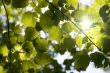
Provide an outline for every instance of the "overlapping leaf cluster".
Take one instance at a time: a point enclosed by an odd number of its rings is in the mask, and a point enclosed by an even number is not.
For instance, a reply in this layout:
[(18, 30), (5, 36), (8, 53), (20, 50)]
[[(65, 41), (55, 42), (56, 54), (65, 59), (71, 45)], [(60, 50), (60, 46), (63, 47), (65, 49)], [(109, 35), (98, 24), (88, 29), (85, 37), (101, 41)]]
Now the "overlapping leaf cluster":
[[(3, 0), (6, 6), (7, 12), (8, 10), (9, 22), (10, 22), (9, 27), (9, 33), (10, 39), (9, 41), (7, 28), (8, 26), (6, 23), (5, 11), (3, 8), (3, 4), (1, 0), (0, 1), (0, 73), (10, 73), (10, 60), (11, 60), (12, 72), (15, 73), (66, 73), (66, 70), (70, 70), (71, 68), (69, 67), (73, 67), (72, 65), (74, 62), (74, 68), (79, 71), (84, 70), (87, 68), (90, 62), (94, 62), (96, 68), (102, 67), (105, 68), (109, 67), (110, 63), (109, 58), (108, 58), (110, 54), (110, 7), (110, 1), (108, 0), (95, 0), (93, 4), (89, 7), (87, 6), (79, 5), (78, 2), (80, 0), (52, 0), (52, 2), (51, 2), (54, 6), (50, 5), (47, 0)], [(81, 17), (83, 16), (86, 15), (92, 19), (93, 19), (93, 25), (90, 29), (85, 32), (87, 35), (97, 46), (94, 46), (94, 45), (88, 38), (84, 36), (80, 30), (66, 17), (68, 17), (76, 22), (77, 26), (80, 26), (77, 24), (81, 21)], [(65, 65), (65, 69), (63, 69), (61, 65), (54, 59), (54, 54), (57, 53), (63, 54), (67, 51), (71, 52), (72, 59), (66, 59), (63, 64)], [(44, 30), (44, 34), (45, 38), (42, 38), (40, 32)], [(42, 9), (48, 6), (48, 10), (43, 13)], [(27, 12), (26, 8), (31, 6), (32, 10), (28, 11)], [(93, 47), (97, 47), (99, 51), (95, 52), (92, 50), (96, 49)], [(75, 35), (70, 35), (71, 32), (78, 33)], [(10, 50), (9, 46), (11, 46), (11, 59), (10, 57)], [(64, 12), (65, 16), (62, 14)]]

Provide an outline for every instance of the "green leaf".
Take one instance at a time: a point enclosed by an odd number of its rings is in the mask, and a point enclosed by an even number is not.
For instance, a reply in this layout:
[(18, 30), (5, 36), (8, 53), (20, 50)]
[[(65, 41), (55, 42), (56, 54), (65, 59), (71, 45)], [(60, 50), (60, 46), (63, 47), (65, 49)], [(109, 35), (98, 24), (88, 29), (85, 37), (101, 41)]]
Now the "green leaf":
[(15, 62), (13, 63), (12, 64), (12, 72), (15, 73), (21, 73), (20, 66), (20, 62)]
[(24, 60), (22, 63), (22, 68), (25, 73), (30, 67), (30, 66), (29, 62), (30, 64), (29, 60)]
[(23, 8), (27, 6), (28, 4), (28, 0), (12, 0), (12, 6), (16, 8)]
[(108, 58), (106, 58), (104, 64), (103, 63), (103, 68), (107, 68), (110, 64), (110, 62)]
[(4, 0), (4, 3), (8, 5), (11, 3), (11, 0)]
[(62, 54), (66, 53), (64, 52), (68, 50), (62, 46), (62, 48), (60, 44), (56, 44), (52, 47), (54, 47), (55, 52), (57, 52), (61, 54)]
[(12, 55), (12, 60), (11, 58), (12, 62), (15, 60), (16, 60), (16, 62), (19, 62), (20, 59), (18, 51), (14, 52)]
[(81, 22), (82, 18), (85, 14), (86, 13), (82, 10), (74, 10), (76, 11), (72, 12), (73, 19), (77, 22)]
[(40, 17), (40, 24), (43, 30), (44, 30), (48, 31), (54, 24), (53, 20), (52, 19), (52, 15), (53, 15), (49, 10), (47, 11), (42, 15)]
[(23, 44), (23, 49), (28, 53), (32, 53), (32, 51), (34, 48), (33, 43), (30, 41), (26, 42)]
[(48, 49), (48, 41), (44, 39), (36, 39), (36, 46), (35, 44), (36, 48), (36, 52), (37, 51), (41, 53), (46, 52)]
[(14, 48), (16, 51), (20, 51), (22, 48), (23, 47), (19, 44), (16, 44), (14, 47)]
[(101, 26), (101, 33), (108, 35), (110, 35), (110, 30), (109, 26), (110, 28), (109, 22), (107, 23), (103, 23)]
[(73, 50), (73, 49), (75, 46), (75, 42), (71, 37), (67, 37), (65, 38), (64, 39), (62, 45), (63, 48), (62, 49), (64, 48), (69, 50), (69, 51)]
[(41, 9), (39, 6), (36, 6), (35, 9), (35, 11), (41, 15), (42, 14)]
[(10, 37), (10, 43), (13, 45), (17, 43), (17, 36), (14, 36)]
[(35, 73), (35, 70), (32, 68), (31, 68), (27, 70), (29, 71), (27, 72), (31, 73)]
[(53, 12), (52, 20), (53, 20), (55, 25), (59, 25), (57, 24), (61, 21), (60, 20), (64, 19), (64, 17), (60, 12), (56, 11), (54, 10), (56, 9), (52, 9), (54, 8), (50, 6), (51, 10), (52, 14)]
[(106, 52), (110, 52), (110, 38), (108, 37), (104, 37), (102, 40), (102, 44), (103, 52), (108, 53)]
[(49, 4), (45, 1), (47, 0), (37, 0), (38, 2), (38, 6), (41, 7), (45, 7)]
[[(36, 63), (32, 60), (24, 60), (22, 63), (22, 68), (24, 72), (25, 72), (31, 69), (37, 70), (36, 69), (38, 68), (38, 64), (37, 66)], [(30, 72), (28, 72), (28, 73), (29, 73)]]
[(86, 70), (86, 69), (88, 66), (90, 62), (90, 58), (88, 54), (86, 53), (88, 52), (83, 51), (80, 51), (76, 52), (73, 56), (73, 57), (75, 61), (75, 65), (74, 66), (78, 71), (85, 70)]
[(37, 31), (41, 31), (42, 29), (39, 22), (37, 22), (36, 25), (36, 27), (35, 27)]
[(82, 41), (83, 43), (84, 44), (88, 42), (88, 38), (86, 37), (84, 37)]
[(49, 32), (50, 32), (49, 35), (49, 40), (56, 40), (58, 43), (61, 39), (62, 35), (61, 29), (60, 28), (56, 26), (52, 26), (52, 27)]
[(58, 3), (59, 7), (63, 7), (64, 3), (66, 3), (66, 0), (58, 0)]
[(18, 35), (17, 40), (19, 44), (20, 42), (20, 44), (24, 42), (24, 36), (20, 35)]
[[(0, 0), (0, 7), (2, 4), (2, 0)], [(1, 10), (1, 9), (0, 8), (0, 10)]]
[(30, 27), (35, 27), (36, 23), (37, 14), (33, 12), (28, 12), (30, 11), (26, 12), (22, 15), (21, 21), (25, 27), (25, 28)]
[(0, 73), (4, 73), (3, 68), (0, 64)]
[(52, 60), (51, 64), (54, 68), (54, 69), (53, 73), (66, 73), (61, 70), (63, 69), (62, 66), (59, 64), (58, 64), (57, 60)]
[(3, 26), (1, 20), (0, 23), (0, 35), (3, 31)]
[(80, 35), (77, 35), (75, 39), (76, 43), (79, 48), (81, 48), (83, 44), (83, 37), (80, 33)]
[[(47, 66), (45, 66), (42, 71), (44, 73), (52, 73), (53, 72), (52, 69)], [(37, 71), (37, 73), (38, 73), (38, 72)]]
[[(108, 4), (104, 5), (100, 8), (99, 13), (105, 23), (107, 23), (108, 27), (110, 22), (109, 18), (110, 20), (109, 14), (110, 16), (110, 8), (109, 4), (107, 5)], [(107, 27), (106, 26), (106, 28), (107, 28)]]
[(75, 27), (74, 24), (73, 24), (69, 22), (70, 23), (65, 23), (63, 24), (61, 29), (63, 29), (61, 30), (69, 34), (71, 32), (74, 30), (74, 31), (78, 32), (78, 28)]
[(98, 68), (103, 66), (102, 61), (104, 61), (105, 57), (102, 53), (97, 52), (90, 54), (90, 56), (93, 63), (94, 61), (95, 67), (97, 67)]
[(78, 1), (80, 0), (66, 0), (67, 4), (70, 6), (72, 6), (76, 8), (78, 5)]
[(19, 34), (21, 32), (21, 28), (20, 25), (15, 25), (17, 26), (13, 27), (13, 29), (12, 29), (15, 34)]
[(60, 0), (53, 0), (52, 4), (56, 6), (58, 6), (58, 1)]
[(35, 28), (31, 27), (27, 27), (29, 28), (26, 28), (25, 33), (25, 39), (28, 40), (33, 40), (38, 37), (39, 37), (39, 33), (38, 32)]
[(74, 62), (73, 59), (67, 59), (64, 61), (64, 65), (66, 65), (66, 70), (70, 70), (70, 68), (73, 62)]
[(4, 56), (8, 56), (9, 51), (6, 45), (4, 44), (5, 45), (0, 45), (0, 54), (2, 54)]
[(38, 53), (36, 57), (35, 56), (35, 61), (38, 65), (43, 66), (44, 66), (50, 63), (51, 61), (51, 57), (46, 53)]
[[(8, 32), (6, 32), (2, 34), (2, 43), (9, 44), (9, 41)], [(10, 38), (14, 36), (15, 38), (14, 32), (10, 31), (9, 34)]]
[[(100, 48), (97, 49), (100, 49), (102, 47), (102, 39), (105, 35), (101, 33), (101, 27), (99, 26), (97, 26), (87, 31), (87, 33), (86, 33), (95, 44), (100, 47)], [(98, 34), (98, 35), (97, 36), (97, 34)]]
[(84, 49), (88, 51), (89, 53), (89, 51), (93, 51), (93, 46), (90, 42), (86, 42), (88, 43), (85, 43), (85, 45)]
[[(104, 5), (110, 2), (108, 1), (110, 0), (95, 0), (91, 6), (88, 10), (89, 13), (92, 14), (97, 17), (96, 21), (97, 19), (99, 23), (100, 19), (101, 21), (99, 14), (100, 8)], [(102, 12), (103, 12), (103, 11), (102, 10)]]

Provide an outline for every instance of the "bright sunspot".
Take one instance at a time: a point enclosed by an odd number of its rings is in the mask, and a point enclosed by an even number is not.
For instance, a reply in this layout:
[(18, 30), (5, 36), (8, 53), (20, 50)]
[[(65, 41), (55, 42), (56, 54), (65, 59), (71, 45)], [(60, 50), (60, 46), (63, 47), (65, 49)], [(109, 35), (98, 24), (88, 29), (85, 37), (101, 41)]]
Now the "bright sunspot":
[(93, 0), (79, 0), (79, 3), (83, 5), (91, 6), (91, 4), (95, 1)]
[(83, 20), (79, 23), (79, 27), (83, 30), (86, 30), (90, 28), (92, 24), (92, 21), (88, 18), (90, 17), (85, 16), (81, 19)]

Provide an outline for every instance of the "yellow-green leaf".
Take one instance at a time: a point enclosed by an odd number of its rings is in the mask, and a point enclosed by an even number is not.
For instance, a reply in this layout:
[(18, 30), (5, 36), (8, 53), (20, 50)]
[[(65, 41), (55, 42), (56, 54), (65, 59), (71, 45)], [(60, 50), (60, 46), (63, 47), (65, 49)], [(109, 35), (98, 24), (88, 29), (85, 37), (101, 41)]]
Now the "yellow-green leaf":
[(0, 45), (0, 54), (2, 54), (4, 56), (8, 56), (9, 51), (6, 45), (4, 44), (5, 45)]
[(78, 1), (80, 0), (66, 0), (67, 4), (70, 6), (72, 6), (76, 8), (78, 4)]
[(83, 44), (83, 36), (81, 35), (77, 35), (75, 39), (76, 43), (79, 48), (81, 48)]
[(49, 40), (56, 40), (58, 43), (60, 41), (62, 36), (61, 29), (59, 27), (53, 26), (50, 30), (49, 36)]
[(30, 11), (26, 12), (22, 15), (21, 21), (25, 27), (25, 28), (30, 27), (35, 27), (37, 19), (36, 21), (36, 17), (37, 17), (36, 13), (32, 12), (28, 12)]

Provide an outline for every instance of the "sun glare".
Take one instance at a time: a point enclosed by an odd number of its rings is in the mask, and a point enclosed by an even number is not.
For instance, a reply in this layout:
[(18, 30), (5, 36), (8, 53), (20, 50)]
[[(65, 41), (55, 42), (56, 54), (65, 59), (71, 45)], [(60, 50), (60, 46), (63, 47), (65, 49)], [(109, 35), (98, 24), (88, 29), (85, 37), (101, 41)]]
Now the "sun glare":
[(80, 21), (79, 26), (82, 30), (86, 30), (90, 28), (92, 24), (92, 22), (89, 18), (85, 16), (84, 18), (83, 16), (81, 23)]
[(95, 1), (93, 0), (79, 0), (79, 3), (83, 5), (91, 6), (91, 4)]

